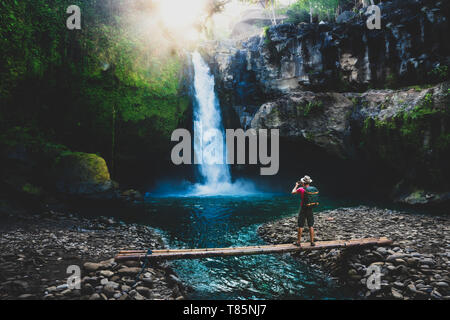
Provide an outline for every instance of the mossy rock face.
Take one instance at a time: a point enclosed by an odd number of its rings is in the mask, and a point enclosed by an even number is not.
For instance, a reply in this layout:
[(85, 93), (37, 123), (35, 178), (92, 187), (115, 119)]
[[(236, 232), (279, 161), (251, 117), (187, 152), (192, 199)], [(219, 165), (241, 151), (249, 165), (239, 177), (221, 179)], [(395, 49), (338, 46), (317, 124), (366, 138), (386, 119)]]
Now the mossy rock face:
[(420, 205), (425, 206), (433, 206), (446, 204), (447, 206), (450, 202), (450, 192), (437, 192), (429, 191), (421, 189), (413, 189), (409, 192), (395, 198), (394, 197), (394, 201), (400, 203), (409, 205), (414, 206)]
[[(352, 123), (355, 145), (359, 143), (360, 147), (359, 151), (370, 159), (395, 170), (398, 174), (412, 185), (421, 185), (424, 189), (444, 191), (449, 189), (450, 173), (448, 165), (450, 158), (450, 108), (449, 81), (435, 86), (421, 90), (409, 88), (397, 91), (387, 90), (372, 90), (362, 95), (360, 100), (361, 104), (353, 116), (355, 120), (359, 118), (360, 124)], [(429, 203), (429, 199), (417, 192), (411, 192), (407, 203)], [(361, 128), (360, 135), (357, 129), (359, 125)]]
[(29, 183), (27, 183), (22, 186), (22, 191), (28, 194), (33, 196), (37, 196), (41, 195), (43, 191), (42, 190), (41, 188), (33, 185)]
[(54, 173), (57, 191), (63, 193), (74, 195), (88, 195), (108, 192), (114, 190), (114, 184), (110, 178), (108, 168), (104, 159), (94, 154), (80, 153), (65, 152), (60, 155), (55, 164)]

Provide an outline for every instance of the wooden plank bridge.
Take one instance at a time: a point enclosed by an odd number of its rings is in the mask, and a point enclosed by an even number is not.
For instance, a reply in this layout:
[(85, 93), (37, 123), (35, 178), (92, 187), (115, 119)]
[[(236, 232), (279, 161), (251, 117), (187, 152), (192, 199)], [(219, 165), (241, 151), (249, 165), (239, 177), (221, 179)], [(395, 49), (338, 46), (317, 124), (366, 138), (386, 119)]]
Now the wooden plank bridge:
[(174, 249), (152, 250), (151, 254), (147, 255), (147, 250), (121, 250), (115, 258), (116, 262), (131, 261), (133, 260), (142, 261), (147, 258), (149, 261), (156, 260), (194, 259), (214, 257), (224, 257), (250, 255), (270, 254), (296, 252), (308, 250), (315, 250), (339, 248), (356, 247), (376, 245), (381, 246), (391, 245), (392, 241), (385, 237), (379, 238), (370, 238), (346, 240), (324, 241), (315, 242), (316, 246), (311, 246), (310, 243), (302, 243), (301, 247), (291, 244), (263, 245), (257, 246), (222, 248), (185, 249)]

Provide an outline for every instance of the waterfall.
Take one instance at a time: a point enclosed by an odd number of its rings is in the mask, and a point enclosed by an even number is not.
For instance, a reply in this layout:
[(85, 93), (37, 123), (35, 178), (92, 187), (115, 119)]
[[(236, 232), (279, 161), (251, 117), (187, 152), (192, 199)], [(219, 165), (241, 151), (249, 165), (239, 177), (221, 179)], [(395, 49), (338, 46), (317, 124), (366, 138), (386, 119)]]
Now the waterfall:
[(193, 184), (185, 180), (174, 184), (167, 182), (161, 182), (157, 188), (155, 194), (167, 196), (179, 196), (183, 197), (198, 196), (237, 196), (258, 195), (262, 193), (260, 185), (257, 190), (254, 183), (248, 180), (242, 179), (232, 180), (229, 166), (226, 161), (227, 157), (225, 131), (223, 126), (219, 102), (214, 90), (215, 84), (214, 76), (212, 75), (208, 66), (197, 51), (192, 54), (192, 61), (194, 72), (193, 86), (194, 90), (194, 113), (193, 117), (194, 137), (194, 163), (198, 172), (199, 178), (197, 183)]
[(198, 52), (192, 53), (192, 61), (194, 68), (194, 89), (195, 93), (194, 116), (194, 149), (195, 161), (198, 165), (198, 170), (202, 183), (196, 186), (197, 191), (203, 193), (216, 190), (220, 186), (226, 186), (231, 184), (231, 177), (229, 167), (226, 163), (226, 157), (225, 134), (222, 122), (221, 114), (217, 98), (214, 89), (214, 77), (211, 73), (209, 68)]

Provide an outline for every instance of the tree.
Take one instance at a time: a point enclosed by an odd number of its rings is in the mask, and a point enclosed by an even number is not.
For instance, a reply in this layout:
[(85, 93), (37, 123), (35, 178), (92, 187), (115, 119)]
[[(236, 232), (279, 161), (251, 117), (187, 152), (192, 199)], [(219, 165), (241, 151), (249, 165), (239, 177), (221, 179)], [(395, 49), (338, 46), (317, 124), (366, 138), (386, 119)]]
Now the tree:
[(296, 23), (303, 22), (307, 22), (305, 16), (308, 14), (309, 22), (312, 23), (316, 15), (319, 20), (334, 20), (341, 12), (342, 8), (354, 7), (359, 0), (299, 0), (287, 8), (286, 14), (287, 14), (289, 18), (289, 22)]

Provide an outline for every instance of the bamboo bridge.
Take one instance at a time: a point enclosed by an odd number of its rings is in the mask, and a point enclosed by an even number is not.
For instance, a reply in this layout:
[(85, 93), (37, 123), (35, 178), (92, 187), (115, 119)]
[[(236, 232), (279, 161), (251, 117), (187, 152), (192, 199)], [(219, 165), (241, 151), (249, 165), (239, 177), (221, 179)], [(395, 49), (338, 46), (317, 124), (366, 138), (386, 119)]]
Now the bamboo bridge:
[(115, 258), (116, 262), (131, 261), (143, 261), (147, 259), (148, 261), (163, 260), (190, 259), (198, 259), (214, 257), (223, 257), (266, 254), (288, 253), (312, 250), (318, 250), (338, 248), (358, 247), (375, 245), (382, 246), (391, 245), (392, 241), (385, 237), (379, 238), (369, 238), (346, 240), (322, 241), (315, 242), (315, 246), (311, 246), (310, 243), (302, 243), (301, 247), (291, 244), (281, 244), (241, 247), (219, 248), (187, 249), (182, 249), (144, 250), (121, 250)]

